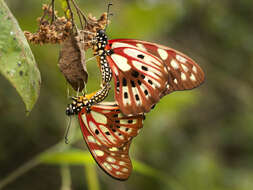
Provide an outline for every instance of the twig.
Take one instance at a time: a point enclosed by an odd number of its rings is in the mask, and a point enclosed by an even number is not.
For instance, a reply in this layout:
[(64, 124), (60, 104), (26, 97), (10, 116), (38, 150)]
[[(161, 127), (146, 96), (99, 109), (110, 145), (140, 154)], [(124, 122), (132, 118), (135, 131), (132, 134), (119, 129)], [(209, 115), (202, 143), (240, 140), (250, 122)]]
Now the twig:
[(85, 22), (85, 28), (87, 25), (88, 21), (85, 15), (82, 11), (77, 5), (75, 1), (76, 0), (71, 0), (75, 8), (78, 13), (82, 13), (81, 14)]
[(55, 18), (55, 14), (54, 9), (55, 11), (55, 6), (54, 1), (56, 0), (52, 0), (51, 4), (52, 6), (52, 17), (51, 24), (54, 22)]
[[(81, 27), (83, 30), (83, 24), (82, 19), (80, 14), (81, 13), (77, 11), (77, 15), (78, 15)], [(73, 13), (71, 9), (71, 7), (69, 1), (70, 0), (66, 0), (68, 5), (68, 8), (70, 11), (73, 18)], [(72, 17), (72, 22), (74, 20)]]
[(53, 151), (55, 149), (60, 149), (58, 148), (64, 145), (61, 140), (61, 142), (54, 145), (48, 149), (36, 156), (26, 163), (18, 168), (14, 171), (10, 173), (7, 177), (0, 181), (0, 190), (2, 189), (22, 175), (27, 172), (33, 168), (37, 166), (41, 163), (40, 157), (44, 154)]
[(62, 183), (61, 190), (71, 190), (71, 177), (70, 170), (68, 166), (69, 165), (62, 165), (61, 167), (61, 171)]

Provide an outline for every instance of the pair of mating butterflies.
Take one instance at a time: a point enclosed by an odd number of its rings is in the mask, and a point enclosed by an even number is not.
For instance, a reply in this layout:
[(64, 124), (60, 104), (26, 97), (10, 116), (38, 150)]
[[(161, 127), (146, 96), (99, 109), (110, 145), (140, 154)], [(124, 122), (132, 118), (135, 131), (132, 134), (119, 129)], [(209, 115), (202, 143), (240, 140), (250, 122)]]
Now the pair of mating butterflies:
[[(67, 114), (70, 115), (76, 113), (79, 119), (83, 135), (86, 142), (91, 153), (98, 164), (106, 173), (115, 178), (121, 180), (126, 180), (131, 173), (132, 167), (130, 158), (128, 154), (131, 141), (138, 133), (143, 126), (144, 114), (148, 112), (162, 97), (174, 91), (192, 89), (203, 83), (204, 79), (204, 74), (201, 68), (191, 59), (185, 55), (171, 48), (156, 44), (144, 41), (129, 39), (121, 39), (107, 40), (107, 37), (103, 30), (97, 32), (96, 43), (93, 48), (95, 53), (99, 58), (99, 62), (103, 80), (109, 83), (112, 76), (114, 80), (116, 103), (101, 103), (93, 105), (89, 104), (89, 108), (74, 99), (74, 102), (67, 109)], [(91, 102), (96, 103), (99, 97), (101, 102), (108, 93), (104, 93), (103, 97), (99, 93)]]

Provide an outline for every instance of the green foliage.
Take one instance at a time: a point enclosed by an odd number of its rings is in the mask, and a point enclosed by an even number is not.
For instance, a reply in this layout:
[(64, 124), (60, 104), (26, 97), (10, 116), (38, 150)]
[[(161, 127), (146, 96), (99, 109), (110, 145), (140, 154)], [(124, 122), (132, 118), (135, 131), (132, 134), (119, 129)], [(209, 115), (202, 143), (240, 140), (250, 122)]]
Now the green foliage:
[(16, 20), (8, 8), (3, 0), (0, 0), (0, 63), (0, 73), (6, 78), (7, 78), (22, 98), (25, 103), (27, 112), (30, 112), (37, 100), (39, 95), (40, 85), (41, 81), (40, 74), (38, 69), (34, 58), (29, 46)]

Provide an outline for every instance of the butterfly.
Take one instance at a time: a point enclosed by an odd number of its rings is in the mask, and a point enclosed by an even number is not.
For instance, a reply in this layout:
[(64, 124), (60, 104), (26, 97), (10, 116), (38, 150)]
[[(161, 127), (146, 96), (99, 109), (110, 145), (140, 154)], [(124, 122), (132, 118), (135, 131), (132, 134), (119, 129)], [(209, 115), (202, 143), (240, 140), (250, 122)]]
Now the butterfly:
[[(104, 102), (92, 106), (88, 108), (84, 107), (79, 111), (78, 116), (79, 121), (84, 139), (93, 157), (99, 166), (108, 174), (112, 177), (116, 179), (122, 180), (126, 180), (130, 175), (132, 170), (132, 166), (131, 161), (129, 155), (129, 150), (132, 139), (138, 134), (140, 130), (143, 126), (143, 120), (145, 119), (143, 114), (132, 116), (126, 116), (122, 114), (120, 110), (118, 105), (114, 102)], [(73, 108), (70, 103), (67, 109), (68, 115), (75, 114), (78, 112), (72, 110)], [(74, 109), (78, 109), (75, 103)]]
[(104, 30), (98, 30), (96, 36), (96, 41), (93, 47), (94, 55), (98, 56), (98, 62), (102, 75), (102, 85), (109, 83), (113, 77), (114, 81), (114, 87), (115, 99), (119, 106), (122, 113), (126, 115), (133, 114), (146, 113), (164, 96), (175, 91), (186, 90), (192, 89), (202, 84), (205, 78), (203, 70), (192, 59), (180, 52), (168, 47), (157, 44), (144, 41), (129, 39), (117, 39), (109, 40)]

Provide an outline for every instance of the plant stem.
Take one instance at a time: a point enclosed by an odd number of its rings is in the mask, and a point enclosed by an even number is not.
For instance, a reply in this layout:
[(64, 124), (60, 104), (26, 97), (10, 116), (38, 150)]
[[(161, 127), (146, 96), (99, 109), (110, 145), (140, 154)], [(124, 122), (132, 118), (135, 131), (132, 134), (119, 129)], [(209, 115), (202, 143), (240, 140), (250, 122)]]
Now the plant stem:
[(49, 148), (38, 155), (36, 156), (32, 159), (21, 166), (14, 171), (10, 173), (7, 177), (0, 181), (0, 189), (2, 189), (9, 184), (15, 180), (19, 177), (33, 168), (37, 166), (41, 163), (40, 157), (45, 153), (47, 153), (55, 150), (56, 149), (62, 148), (64, 144), (62, 141), (58, 143)]
[(16, 179), (20, 176), (24, 174), (25, 173), (38, 165), (39, 165), (40, 161), (35, 157), (35, 158), (26, 163), (17, 169), (13, 172), (9, 174), (6, 178), (0, 181), (0, 189), (2, 189)]
[(88, 189), (93, 190), (100, 190), (98, 177), (96, 171), (95, 166), (92, 164), (85, 164), (85, 170), (86, 178)]
[(61, 190), (71, 190), (71, 177), (70, 170), (68, 165), (63, 165), (62, 164), (61, 169), (62, 183)]

